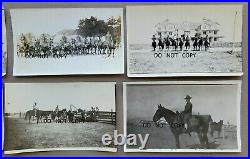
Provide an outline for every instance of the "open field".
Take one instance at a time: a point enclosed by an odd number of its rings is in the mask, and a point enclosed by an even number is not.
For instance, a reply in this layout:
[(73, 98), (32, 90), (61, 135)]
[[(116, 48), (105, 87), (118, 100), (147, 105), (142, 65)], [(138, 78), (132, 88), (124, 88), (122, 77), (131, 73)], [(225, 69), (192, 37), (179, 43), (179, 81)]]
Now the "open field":
[(63, 148), (86, 147), (104, 147), (101, 140), (103, 134), (108, 133), (112, 135), (115, 128), (114, 125), (95, 122), (89, 122), (73, 124), (74, 123), (42, 123), (36, 124), (34, 121), (30, 124), (22, 118), (13, 117), (5, 118), (5, 150), (9, 151), (12, 150), (33, 149), (54, 148)]
[[(158, 48), (154, 52), (150, 45), (130, 45), (129, 53), (128, 57), (129, 61), (128, 66), (130, 74), (146, 74), (150, 73), (154, 74), (161, 73), (218, 73), (233, 73), (242, 72), (242, 54), (241, 47), (236, 47), (231, 55), (229, 52), (232, 50), (232, 47), (216, 47), (210, 48), (206, 51), (194, 51), (191, 49), (187, 51), (180, 51), (168, 50), (164, 49), (163, 51), (159, 51)], [(156, 54), (160, 53), (163, 54), (161, 58), (155, 56), (155, 52)]]
[[(145, 137), (145, 134), (150, 134), (149, 139), (146, 145), (145, 149), (175, 149), (175, 141), (174, 136), (168, 126), (165, 126), (161, 128), (160, 127), (156, 127), (153, 123), (151, 127), (143, 127), (141, 123), (140, 125), (140, 120), (130, 120), (127, 124), (127, 134), (141, 134)], [(221, 132), (221, 138), (218, 138), (217, 132), (214, 133), (214, 137), (211, 137), (209, 133), (208, 132), (209, 145), (209, 149), (223, 149), (221, 150), (230, 149), (237, 149), (237, 132), (235, 127), (231, 129), (225, 129), (224, 138), (223, 140), (223, 136)], [(181, 149), (193, 149), (202, 148), (199, 142), (199, 141), (198, 137), (196, 133), (191, 133), (191, 138), (188, 134), (184, 134), (180, 135), (180, 145)], [(137, 146), (128, 146), (128, 148), (137, 148), (141, 145)]]

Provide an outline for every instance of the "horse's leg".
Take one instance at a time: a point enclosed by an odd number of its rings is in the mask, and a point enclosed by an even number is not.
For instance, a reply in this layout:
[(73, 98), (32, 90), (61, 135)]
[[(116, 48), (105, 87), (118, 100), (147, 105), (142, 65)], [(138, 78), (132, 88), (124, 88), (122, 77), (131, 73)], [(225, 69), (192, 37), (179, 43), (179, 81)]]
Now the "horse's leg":
[(207, 134), (205, 131), (203, 134), (203, 139), (205, 143), (207, 149), (208, 147), (209, 149), (209, 144)]
[(29, 117), (29, 124), (31, 119), (31, 114)]
[(39, 116), (37, 116), (37, 125), (39, 122)]
[(176, 147), (177, 149), (181, 149), (180, 148), (179, 135), (175, 135)]
[(214, 133), (212, 129), (210, 133), (211, 137), (213, 137), (213, 133)]
[(109, 56), (111, 56), (112, 52), (112, 48), (109, 48)]
[(201, 145), (203, 145), (202, 136), (200, 132), (197, 132), (199, 140)]
[(204, 140), (202, 132), (197, 132), (202, 149), (204, 146)]

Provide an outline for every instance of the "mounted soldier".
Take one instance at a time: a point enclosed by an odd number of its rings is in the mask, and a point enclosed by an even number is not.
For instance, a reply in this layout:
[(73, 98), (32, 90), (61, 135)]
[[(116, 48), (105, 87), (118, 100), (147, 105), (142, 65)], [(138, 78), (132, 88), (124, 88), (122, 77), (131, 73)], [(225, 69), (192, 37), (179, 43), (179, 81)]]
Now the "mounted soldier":
[(153, 35), (152, 40), (152, 47), (154, 48), (154, 52), (155, 51), (157, 43), (156, 45), (156, 39), (155, 35)]
[(179, 43), (180, 51), (182, 51), (184, 43), (181, 37)]
[(113, 42), (112, 36), (109, 31), (108, 31), (106, 35), (105, 36), (105, 40), (108, 44), (112, 44)]
[(83, 41), (80, 35), (77, 35), (76, 38), (76, 42), (77, 52), (79, 52), (79, 54), (82, 54), (84, 51)]
[(186, 97), (184, 98), (186, 101), (186, 103), (184, 111), (182, 113), (184, 117), (183, 120), (184, 118), (184, 126), (187, 131), (188, 127), (188, 122), (192, 115), (192, 106), (193, 108), (191, 101), (190, 101), (192, 97), (190, 95), (186, 95)]
[(18, 48), (18, 50), (17, 55), (20, 56), (25, 56), (29, 48), (28, 40), (27, 39), (25, 35), (23, 34), (21, 34), (20, 39), (20, 40), (17, 46)]

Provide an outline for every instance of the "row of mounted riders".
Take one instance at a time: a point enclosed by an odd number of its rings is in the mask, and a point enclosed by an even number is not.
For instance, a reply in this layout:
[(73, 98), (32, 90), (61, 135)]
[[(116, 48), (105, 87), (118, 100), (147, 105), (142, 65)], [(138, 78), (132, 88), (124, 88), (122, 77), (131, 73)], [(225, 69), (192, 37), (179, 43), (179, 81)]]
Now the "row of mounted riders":
[(21, 45), (17, 45), (17, 55), (22, 57), (29, 58), (51, 58), (49, 57), (56, 58), (66, 58), (67, 56), (71, 56), (92, 55), (97, 55), (95, 54), (102, 55), (106, 55), (110, 56), (112, 53), (114, 57), (114, 52), (116, 48), (116, 45), (112, 43), (109, 44), (104, 42), (94, 43), (89, 42), (85, 43), (76, 43), (73, 39), (71, 42), (67, 42), (58, 44), (54, 44), (53, 41), (44, 45), (42, 45), (38, 42), (34, 43), (35, 44), (24, 43)]
[[(189, 50), (190, 50), (191, 43), (192, 41), (193, 51), (201, 51), (203, 50), (208, 51), (206, 50), (210, 47), (210, 43), (208, 39), (209, 38), (195, 38), (192, 40), (188, 38), (175, 38), (177, 39), (171, 38), (162, 38), (164, 39), (160, 38), (156, 39), (153, 35), (152, 42), (152, 46), (155, 52), (158, 45), (160, 51), (164, 50), (164, 46), (166, 49), (167, 50), (172, 50), (177, 51), (177, 50), (181, 51), (184, 50), (184, 46), (186, 51)], [(157, 43), (156, 41), (157, 39)]]
[(34, 117), (36, 121), (37, 125), (40, 122), (45, 123), (49, 123), (53, 122), (58, 123), (74, 123), (93, 122), (97, 122), (98, 115), (98, 111), (82, 111), (84, 110), (76, 111), (68, 111), (65, 109), (63, 109), (63, 110), (55, 112), (56, 111), (50, 111), (34, 110), (30, 110), (26, 112), (25, 116), (25, 120), (29, 120), (29, 124), (31, 121), (32, 117)]

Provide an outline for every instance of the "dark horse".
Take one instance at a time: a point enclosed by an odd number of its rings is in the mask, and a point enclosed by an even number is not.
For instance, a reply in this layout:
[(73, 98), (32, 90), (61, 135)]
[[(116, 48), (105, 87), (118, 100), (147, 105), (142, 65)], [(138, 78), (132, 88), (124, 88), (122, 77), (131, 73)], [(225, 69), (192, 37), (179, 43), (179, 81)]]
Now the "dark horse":
[(186, 50), (190, 49), (190, 44), (189, 40), (185, 40), (185, 46)]
[(163, 42), (159, 37), (158, 42), (159, 50), (163, 50), (164, 48), (164, 43)]
[(204, 43), (205, 49), (206, 52), (208, 48), (209, 48), (210, 44), (208, 40), (206, 39)]
[(203, 46), (203, 39), (201, 37), (198, 42), (199, 51), (201, 51)]
[(25, 116), (25, 120), (29, 119), (27, 120), (29, 120), (29, 124), (32, 116), (36, 117), (37, 123), (38, 124), (40, 119), (43, 117), (45, 117), (45, 118), (49, 116), (52, 112), (53, 111), (44, 111), (38, 110), (32, 109), (34, 110), (30, 110), (26, 112)]
[(197, 50), (198, 42), (196, 38), (193, 43), (193, 50), (196, 51)]
[(213, 138), (214, 134), (214, 132), (217, 131), (218, 133), (218, 138), (220, 138), (220, 134), (222, 130), (223, 122), (223, 120), (220, 120), (218, 123), (214, 122), (213, 121), (210, 125), (211, 130), (210, 134)]
[(206, 146), (208, 148), (209, 145), (208, 140), (207, 133), (209, 128), (209, 124), (212, 120), (210, 115), (193, 115), (189, 120), (188, 125), (188, 129), (186, 132), (184, 125), (183, 119), (179, 113), (176, 113), (168, 109), (167, 109), (160, 105), (158, 105), (158, 109), (154, 115), (153, 117), (153, 121), (155, 122), (159, 121), (163, 116), (167, 122), (170, 126), (170, 128), (175, 137), (176, 144), (176, 148), (180, 148), (179, 136), (184, 133), (196, 132), (198, 134), (200, 142), (202, 146)]

